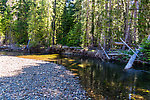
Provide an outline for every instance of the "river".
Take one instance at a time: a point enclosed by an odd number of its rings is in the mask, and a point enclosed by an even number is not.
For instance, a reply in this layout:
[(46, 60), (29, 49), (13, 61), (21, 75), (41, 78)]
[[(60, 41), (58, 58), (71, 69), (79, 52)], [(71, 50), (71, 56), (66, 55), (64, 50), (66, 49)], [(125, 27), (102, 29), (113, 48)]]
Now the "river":
[[(93, 58), (89, 58), (78, 56), (72, 56), (55, 54), (43, 55), (25, 55), (18, 53), (4, 52), (0, 52), (0, 54), (10, 55), (14, 55), (23, 58), (28, 58), (32, 59), (43, 60), (53, 62), (64, 66), (68, 69), (71, 70), (76, 77), (79, 77), (80, 83), (84, 89), (88, 92), (88, 95), (94, 99), (99, 100), (104, 100), (102, 99), (109, 100), (118, 100), (123, 99), (136, 100), (134, 99), (143, 100), (149, 100), (150, 98), (150, 70), (145, 71), (140, 69), (135, 69), (123, 70), (125, 65), (125, 63), (113, 62), (102, 62), (101, 60)], [(139, 65), (138, 68), (140, 67)]]

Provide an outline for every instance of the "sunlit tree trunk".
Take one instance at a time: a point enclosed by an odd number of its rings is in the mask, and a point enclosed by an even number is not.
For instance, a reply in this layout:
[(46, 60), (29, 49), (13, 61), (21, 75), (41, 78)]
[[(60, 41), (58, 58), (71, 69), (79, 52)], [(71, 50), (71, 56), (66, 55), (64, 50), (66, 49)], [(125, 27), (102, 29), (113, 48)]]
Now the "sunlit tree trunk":
[[(107, 0), (105, 0), (105, 18), (102, 20), (105, 20), (104, 23), (105, 21), (104, 25), (107, 26), (106, 19), (107, 21), (107, 16), (108, 8), (108, 4)], [(106, 49), (106, 45), (107, 41), (106, 42), (107, 32), (107, 28), (105, 28), (103, 38), (104, 42), (103, 46), (105, 50)]]
[(86, 11), (87, 9), (86, 14), (86, 41), (85, 39), (86, 43), (85, 46), (88, 46), (89, 44), (89, 0), (87, 0), (87, 6)]
[(128, 35), (129, 33), (128, 42), (130, 44), (132, 44), (132, 36), (133, 34), (131, 32), (131, 28), (133, 24), (133, 19), (132, 21), (134, 11), (132, 9), (131, 14), (131, 16), (128, 28), (128, 33), (129, 31)]
[(48, 40), (47, 38), (48, 48), (50, 46), (51, 38), (50, 30), (51, 26), (50, 21), (51, 23), (50, 18), (50, 0), (47, 1), (48, 5), (47, 7), (49, 8), (47, 8), (48, 12), (47, 10), (48, 15), (47, 22), (47, 28), (48, 34), (47, 32)]
[(112, 14), (111, 16), (112, 10), (112, 6), (111, 8), (112, 4), (112, 2), (113, 1), (109, 0), (109, 23), (108, 28), (109, 26), (108, 32), (109, 30), (108, 35), (108, 44), (106, 45), (108, 45), (107, 49), (110, 49), (111, 45), (111, 41), (112, 37), (111, 38), (112, 34), (112, 28), (111, 30), (112, 24)]
[(94, 21), (95, 17), (94, 12), (95, 14), (95, 0), (92, 0), (92, 25), (91, 29), (92, 39), (91, 45), (94, 46), (95, 42), (94, 32), (95, 26), (95, 22)]
[(52, 41), (53, 46), (55, 44), (56, 32), (55, 26), (56, 14), (56, 0), (54, 0), (54, 9), (53, 7), (54, 11), (53, 9), (54, 14), (53, 19), (53, 26), (52, 24), (53, 28)]
[[(126, 17), (125, 30), (125, 42), (128, 42), (129, 32), (129, 26), (130, 28), (129, 24), (129, 20), (128, 22), (129, 16), (129, 0), (127, 0), (126, 9)], [(125, 44), (123, 47), (123, 51), (125, 48)]]
[(137, 40), (136, 41), (136, 36), (137, 34), (136, 35), (137, 30), (136, 26), (137, 28), (137, 8), (138, 10), (137, 5), (137, 0), (134, 0), (135, 5), (134, 12), (134, 40), (135, 44)]

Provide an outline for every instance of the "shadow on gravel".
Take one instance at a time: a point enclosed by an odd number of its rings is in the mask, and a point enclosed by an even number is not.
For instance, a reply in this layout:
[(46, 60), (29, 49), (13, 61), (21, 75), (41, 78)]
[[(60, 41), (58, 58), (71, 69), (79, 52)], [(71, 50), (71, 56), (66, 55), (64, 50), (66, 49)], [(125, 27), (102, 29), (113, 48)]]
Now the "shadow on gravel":
[(0, 99), (4, 100), (13, 99), (41, 99), (39, 100), (45, 99), (43, 100), (52, 99), (58, 100), (61, 99), (68, 99), (72, 100), (73, 99), (87, 99), (86, 95), (85, 97), (85, 92), (79, 84), (79, 81), (76, 76), (75, 78), (70, 71), (66, 70), (66, 68), (65, 67), (54, 64), (46, 63), (48, 64), (39, 64), (39, 66), (32, 66), (23, 69), (22, 73), (18, 74), (20, 75), (9, 77), (0, 77)]

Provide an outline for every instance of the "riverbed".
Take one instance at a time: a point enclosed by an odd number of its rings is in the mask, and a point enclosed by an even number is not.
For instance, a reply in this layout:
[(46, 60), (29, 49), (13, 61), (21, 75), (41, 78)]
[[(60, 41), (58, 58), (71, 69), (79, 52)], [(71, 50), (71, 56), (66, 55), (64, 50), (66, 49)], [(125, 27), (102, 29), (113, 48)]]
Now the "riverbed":
[[(79, 56), (59, 55), (59, 54), (39, 55), (22, 55), (17, 54), (18, 57), (22, 58), (26, 58), (39, 60), (43, 60), (55, 63), (61, 65), (65, 66), (68, 69), (73, 72), (74, 75), (80, 79), (80, 83), (83, 87), (88, 93), (88, 95), (94, 99), (100, 100), (101, 99), (113, 100), (120, 99), (132, 99), (149, 100), (150, 98), (150, 73), (149, 69), (146, 71), (138, 69), (135, 69), (123, 70), (125, 65), (125, 63), (113, 62), (102, 62), (101, 60), (93, 58), (87, 58)], [(141, 66), (137, 66), (138, 68)]]

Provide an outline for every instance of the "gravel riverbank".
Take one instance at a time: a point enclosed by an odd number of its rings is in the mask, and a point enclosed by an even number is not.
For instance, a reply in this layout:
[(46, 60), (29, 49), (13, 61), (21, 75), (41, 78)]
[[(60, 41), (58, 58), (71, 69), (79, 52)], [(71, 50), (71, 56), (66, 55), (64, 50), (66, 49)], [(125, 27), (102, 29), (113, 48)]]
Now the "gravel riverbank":
[(34, 60), (30, 59), (19, 58), (10, 56), (0, 56), (0, 99), (3, 100), (7, 100), (26, 99), (31, 100), (35, 99), (42, 100), (76, 100), (78, 99), (87, 100), (88, 98), (85, 91), (79, 83), (79, 81), (77, 77), (76, 77), (69, 71), (64, 67), (56, 64), (43, 61)]

